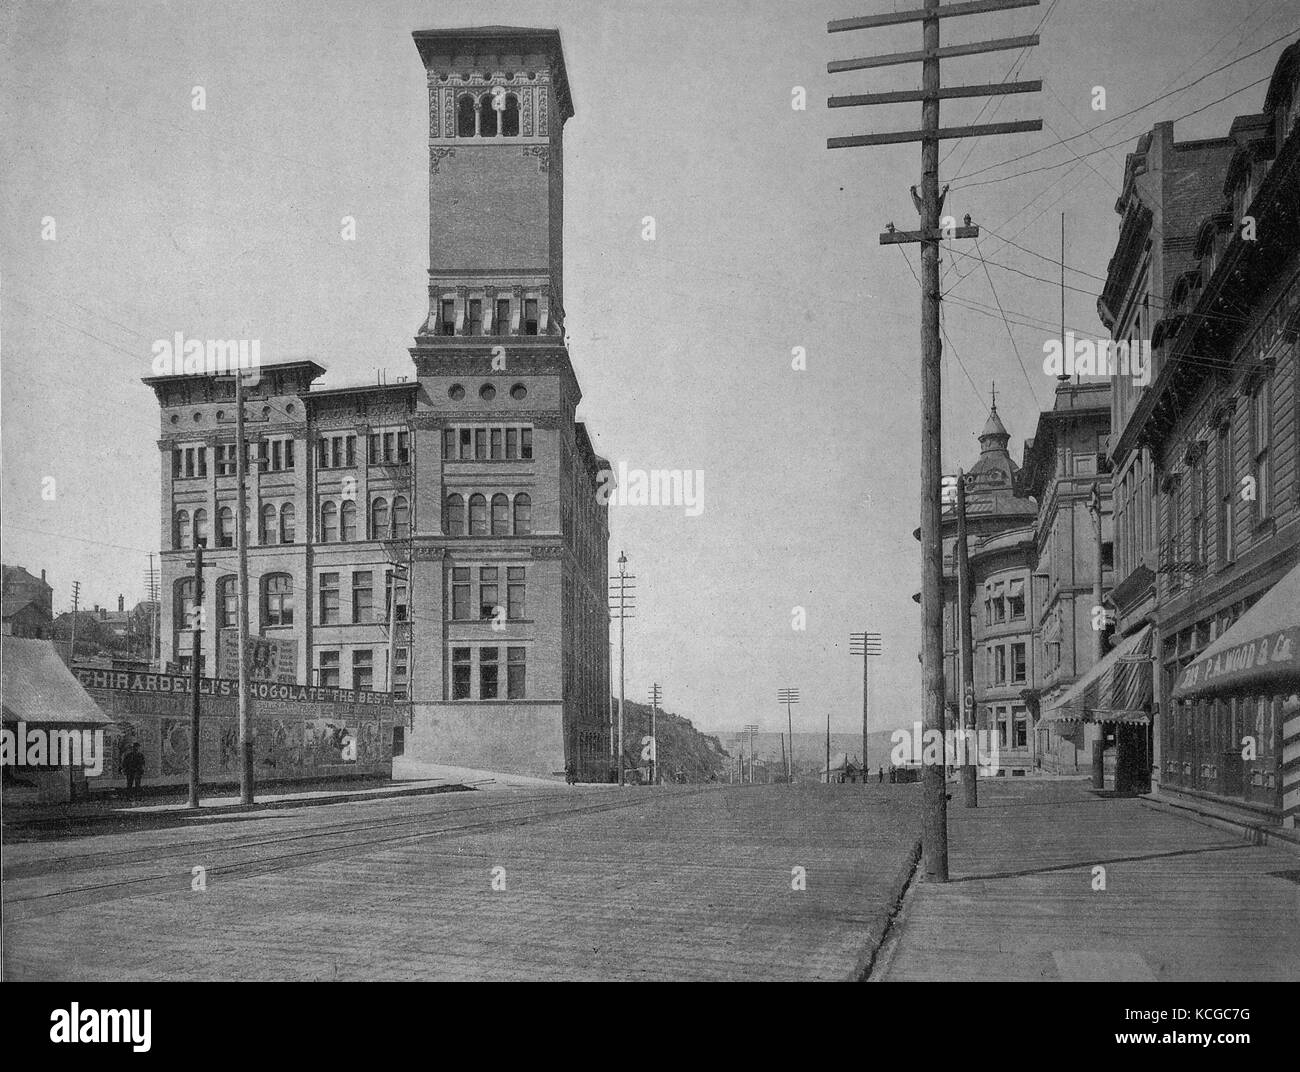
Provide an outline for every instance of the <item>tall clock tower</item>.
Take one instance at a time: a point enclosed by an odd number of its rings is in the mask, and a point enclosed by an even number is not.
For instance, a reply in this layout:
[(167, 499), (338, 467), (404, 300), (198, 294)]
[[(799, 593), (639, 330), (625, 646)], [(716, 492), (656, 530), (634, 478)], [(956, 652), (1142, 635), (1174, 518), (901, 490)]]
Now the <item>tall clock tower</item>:
[(604, 779), (609, 767), (609, 668), (606, 587), (608, 533), (606, 511), (596, 494), (605, 463), (574, 416), (581, 396), (565, 343), (563, 297), (563, 127), (574, 112), (559, 34), (555, 30), (490, 26), (415, 32), (414, 39), (427, 73), (429, 114), (430, 247), (427, 315), (411, 348), (420, 387), (415, 443), (416, 520), (412, 537), (413, 654), (411, 751), (418, 757), (457, 765)]

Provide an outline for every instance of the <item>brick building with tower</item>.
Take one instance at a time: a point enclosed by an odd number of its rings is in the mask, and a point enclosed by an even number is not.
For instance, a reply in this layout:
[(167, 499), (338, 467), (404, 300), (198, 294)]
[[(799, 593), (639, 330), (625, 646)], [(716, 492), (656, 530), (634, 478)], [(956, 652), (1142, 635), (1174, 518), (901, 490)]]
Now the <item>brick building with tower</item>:
[[(410, 350), (415, 375), (389, 384), (322, 390), (313, 386), (326, 370), (311, 360), (266, 366), (246, 397), (250, 633), (276, 641), (282, 678), (358, 691), (392, 691), (408, 703), (409, 721), (399, 747), (418, 760), (556, 776), (572, 766), (580, 778), (604, 780), (608, 770), (607, 512), (596, 496), (601, 472), (609, 468), (575, 415), (581, 394), (563, 336), (563, 125), (574, 114), (559, 35), (555, 30), (486, 27), (416, 32), (415, 43), (427, 72), (429, 116), (430, 248), (427, 312)], [(210, 374), (149, 377), (162, 411), (162, 659), (186, 670), (192, 643), (193, 546), (205, 543), (204, 673), (213, 677), (236, 623), (234, 382)]]

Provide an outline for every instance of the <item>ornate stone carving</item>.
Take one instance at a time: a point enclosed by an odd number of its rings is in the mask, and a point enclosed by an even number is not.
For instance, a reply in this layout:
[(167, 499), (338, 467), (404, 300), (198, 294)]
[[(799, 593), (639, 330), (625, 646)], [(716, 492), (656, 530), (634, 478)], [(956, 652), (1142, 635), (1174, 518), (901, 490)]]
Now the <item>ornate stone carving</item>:
[(535, 156), (539, 161), (539, 172), (546, 173), (549, 167), (549, 147), (538, 145), (532, 145), (523, 147), (523, 153), (525, 157)]
[(443, 159), (449, 157), (454, 157), (456, 152), (455, 148), (435, 147), (430, 150), (430, 168), (431, 174), (437, 174)]
[(558, 560), (564, 558), (565, 554), (565, 548), (559, 544), (547, 544), (543, 545), (533, 544), (529, 548), (531, 557), (535, 559), (554, 560)]
[(521, 129), (523, 137), (533, 137), (533, 113), (532, 102), (536, 91), (531, 87), (525, 87), (521, 92), (521, 118), (522, 124)]
[[(549, 119), (548, 114), (550, 89), (546, 86), (542, 86), (537, 89), (538, 97), (538, 135), (544, 137), (549, 136)], [(549, 76), (544, 73), (543, 80), (548, 80)]]

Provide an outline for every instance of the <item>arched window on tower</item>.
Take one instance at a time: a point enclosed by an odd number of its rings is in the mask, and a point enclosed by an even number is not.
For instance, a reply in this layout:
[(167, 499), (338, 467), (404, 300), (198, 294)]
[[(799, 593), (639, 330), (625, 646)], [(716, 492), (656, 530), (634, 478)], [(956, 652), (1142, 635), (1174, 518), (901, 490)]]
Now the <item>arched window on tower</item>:
[(524, 492), (515, 496), (513, 505), (514, 515), (514, 535), (527, 535), (531, 533), (531, 497)]
[(226, 548), (233, 547), (235, 543), (234, 531), (235, 525), (234, 511), (229, 507), (220, 507), (218, 514), (217, 546)]
[(260, 524), (259, 543), (264, 544), (275, 544), (278, 526), (277, 521), (277, 510), (274, 504), (263, 504), (260, 513)]
[(280, 543), (285, 544), (293, 544), (296, 538), (295, 523), (296, 510), (293, 503), (285, 503), (282, 507), (280, 513)]
[(328, 501), (322, 504), (320, 512), (320, 543), (338, 542), (338, 509), (337, 504)]
[(493, 496), (491, 504), (491, 535), (510, 535), (510, 506), (508, 496), (499, 493)]
[(507, 94), (505, 98), (505, 108), (501, 116), (501, 132), (504, 137), (518, 137), (520, 132), (520, 109), (518, 97), (513, 94)]
[(446, 535), (457, 536), (465, 534), (465, 523), (466, 519), (464, 498), (459, 493), (447, 496), (444, 514), (444, 531)]
[(219, 579), (217, 587), (216, 612), (218, 618), (217, 627), (221, 629), (237, 628), (237, 609), (238, 605), (237, 576), (229, 575)]
[(194, 545), (207, 547), (209, 543), (208, 518), (206, 510), (197, 508), (194, 513)]
[(476, 111), (474, 98), (466, 93), (459, 98), (457, 106), (457, 137), (467, 138), (476, 136)]
[(340, 538), (342, 542), (354, 542), (357, 538), (356, 505), (355, 501), (350, 500), (342, 502), (340, 510)]
[(487, 500), (483, 494), (473, 494), (469, 500), (469, 535), (474, 536), (488, 535), (487, 512)]
[(176, 512), (174, 525), (175, 529), (173, 536), (173, 548), (178, 549), (190, 549), (192, 545), (192, 535), (190, 513), (184, 509)]
[(495, 137), (498, 133), (498, 121), (500, 113), (495, 106), (493, 94), (489, 93), (483, 95), (479, 101), (479, 132), (481, 137)]
[(389, 524), (389, 508), (387, 500), (381, 497), (374, 500), (371, 507), (371, 539), (386, 539), (390, 537)]

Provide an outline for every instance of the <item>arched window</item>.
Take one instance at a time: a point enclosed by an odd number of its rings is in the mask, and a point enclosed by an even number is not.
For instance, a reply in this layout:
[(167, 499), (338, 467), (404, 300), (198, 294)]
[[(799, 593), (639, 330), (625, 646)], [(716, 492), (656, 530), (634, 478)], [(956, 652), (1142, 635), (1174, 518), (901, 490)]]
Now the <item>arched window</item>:
[(295, 542), (296, 534), (295, 527), (296, 511), (293, 503), (286, 503), (281, 507), (280, 516), (280, 543), (285, 544), (291, 544)]
[(192, 531), (190, 525), (190, 515), (188, 511), (182, 510), (176, 512), (175, 519), (175, 530), (173, 536), (173, 546), (177, 549), (190, 549), (192, 545)]
[(503, 137), (518, 137), (520, 132), (520, 109), (518, 97), (513, 94), (507, 94), (505, 98), (505, 108), (501, 117), (501, 132)]
[(263, 580), (262, 621), (263, 626), (285, 626), (293, 624), (293, 583), (290, 575), (283, 573), (268, 574)]
[[(195, 582), (193, 577), (179, 579), (174, 585), (173, 619), (173, 630), (186, 630), (193, 627), (195, 618), (194, 609)], [(182, 653), (177, 652), (178, 657)]]
[(524, 492), (515, 496), (513, 505), (514, 517), (514, 535), (527, 535), (531, 533), (531, 497)]
[(444, 515), (444, 530), (446, 535), (464, 535), (466, 518), (464, 498), (458, 494), (452, 494), (447, 497)]
[(475, 102), (473, 97), (467, 94), (460, 97), (457, 106), (457, 136), (463, 138), (476, 136)]
[(474, 536), (488, 535), (487, 514), (487, 499), (481, 494), (474, 494), (469, 499), (469, 535)]
[(230, 575), (219, 579), (217, 589), (216, 609), (217, 617), (217, 627), (221, 629), (237, 628), (237, 577)]
[(392, 506), (392, 520), (393, 538), (398, 539), (407, 539), (410, 535), (410, 514), (408, 501), (405, 497), (399, 496), (394, 498)]
[(383, 498), (378, 498), (373, 501), (371, 508), (371, 539), (385, 539), (389, 537), (389, 512), (387, 500)]
[(491, 504), (491, 535), (510, 535), (510, 506), (508, 496), (499, 493), (493, 496)]
[(356, 502), (351, 500), (342, 502), (340, 510), (340, 539), (344, 542), (353, 542), (357, 540)]
[(277, 510), (274, 504), (263, 504), (260, 513), (260, 524), (259, 543), (264, 544), (275, 544), (277, 534)]
[(498, 132), (498, 119), (500, 114), (494, 106), (493, 94), (489, 93), (483, 95), (479, 101), (479, 110), (480, 136), (487, 137), (496, 137)]
[(194, 546), (209, 546), (209, 532), (207, 511), (203, 509), (196, 509), (194, 513)]
[(219, 547), (234, 547), (234, 511), (229, 507), (221, 507), (218, 513), (218, 525), (217, 542)]
[(336, 503), (328, 501), (321, 505), (320, 526), (320, 542), (325, 543), (337, 542), (339, 537), (338, 520), (338, 507)]

